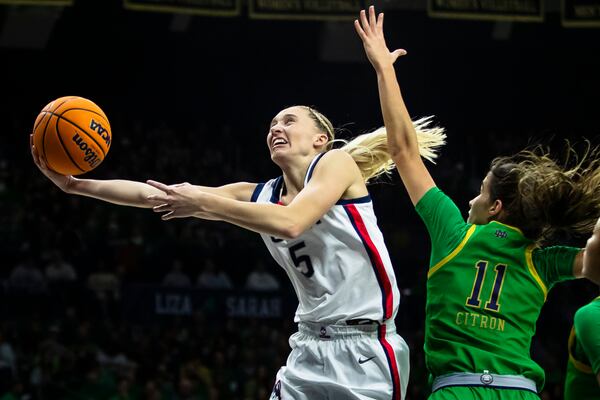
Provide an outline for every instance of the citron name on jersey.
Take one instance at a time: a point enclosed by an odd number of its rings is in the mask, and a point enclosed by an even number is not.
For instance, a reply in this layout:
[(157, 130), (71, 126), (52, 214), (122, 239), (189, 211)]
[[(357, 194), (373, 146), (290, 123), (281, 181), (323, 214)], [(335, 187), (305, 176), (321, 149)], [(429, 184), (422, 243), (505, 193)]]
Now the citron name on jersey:
[(468, 312), (457, 312), (455, 321), (456, 325), (464, 326), (469, 328), (490, 329), (490, 330), (503, 331), (505, 330), (505, 320), (501, 318), (488, 316), (476, 313)]

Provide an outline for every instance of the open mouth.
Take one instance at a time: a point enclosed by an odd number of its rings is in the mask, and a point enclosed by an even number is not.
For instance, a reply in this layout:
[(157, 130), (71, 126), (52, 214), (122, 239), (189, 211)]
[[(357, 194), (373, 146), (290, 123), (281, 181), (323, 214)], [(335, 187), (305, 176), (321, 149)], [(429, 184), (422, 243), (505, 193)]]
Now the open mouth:
[(272, 141), (271, 148), (273, 149), (283, 146), (289, 143), (285, 139), (281, 138), (277, 138)]

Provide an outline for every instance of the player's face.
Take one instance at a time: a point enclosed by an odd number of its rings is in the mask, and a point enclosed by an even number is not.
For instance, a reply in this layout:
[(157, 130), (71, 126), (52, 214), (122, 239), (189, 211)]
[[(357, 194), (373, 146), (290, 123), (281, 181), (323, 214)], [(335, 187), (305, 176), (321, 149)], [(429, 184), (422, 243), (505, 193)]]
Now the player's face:
[(282, 160), (289, 157), (296, 156), (305, 156), (317, 153), (327, 140), (327, 136), (318, 130), (313, 119), (311, 118), (308, 110), (304, 107), (295, 106), (283, 110), (276, 115), (271, 122), (267, 138), (267, 144), (273, 161)]
[(489, 223), (492, 216), (490, 211), (494, 203), (494, 199), (491, 199), (490, 186), (491, 172), (486, 175), (486, 176), (482, 182), (479, 194), (469, 202), (470, 209), (467, 222), (479, 225), (483, 225)]

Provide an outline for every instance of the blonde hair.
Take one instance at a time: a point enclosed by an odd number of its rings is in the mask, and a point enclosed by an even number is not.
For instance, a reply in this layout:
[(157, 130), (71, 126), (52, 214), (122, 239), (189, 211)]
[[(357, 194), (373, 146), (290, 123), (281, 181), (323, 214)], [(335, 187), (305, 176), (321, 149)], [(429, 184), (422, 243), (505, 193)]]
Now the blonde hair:
[[(387, 140), (387, 133), (385, 127), (381, 127), (371, 132), (360, 135), (349, 141), (335, 138), (333, 125), (323, 114), (311, 107), (306, 107), (317, 126), (327, 134), (329, 141), (326, 147), (326, 151), (331, 149), (335, 143), (343, 143), (341, 149), (349, 153), (358, 166), (366, 183), (384, 175), (389, 175), (395, 166), (388, 151)], [(438, 155), (436, 150), (445, 143), (446, 135), (443, 128), (435, 126), (431, 127), (433, 117), (429, 116), (413, 121), (421, 156), (434, 164)]]

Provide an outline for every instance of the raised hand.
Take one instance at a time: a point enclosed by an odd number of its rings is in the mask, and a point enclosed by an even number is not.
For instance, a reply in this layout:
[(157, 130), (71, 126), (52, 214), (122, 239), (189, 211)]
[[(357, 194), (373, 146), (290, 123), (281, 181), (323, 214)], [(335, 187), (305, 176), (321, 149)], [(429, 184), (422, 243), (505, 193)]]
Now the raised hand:
[(365, 10), (361, 10), (360, 14), (358, 19), (354, 21), (354, 25), (357, 32), (362, 41), (367, 57), (377, 72), (382, 69), (393, 65), (399, 57), (407, 54), (406, 50), (402, 49), (398, 49), (390, 52), (386, 44), (383, 32), (383, 28), (384, 14), (382, 13), (376, 16), (374, 7), (370, 6), (368, 12), (368, 18)]
[(33, 143), (33, 136), (34, 135), (30, 134), (30, 147), (33, 160), (35, 164), (44, 175), (63, 191), (67, 192), (72, 182), (75, 178), (71, 176), (67, 176), (61, 175), (51, 170), (44, 159), (39, 153)]

